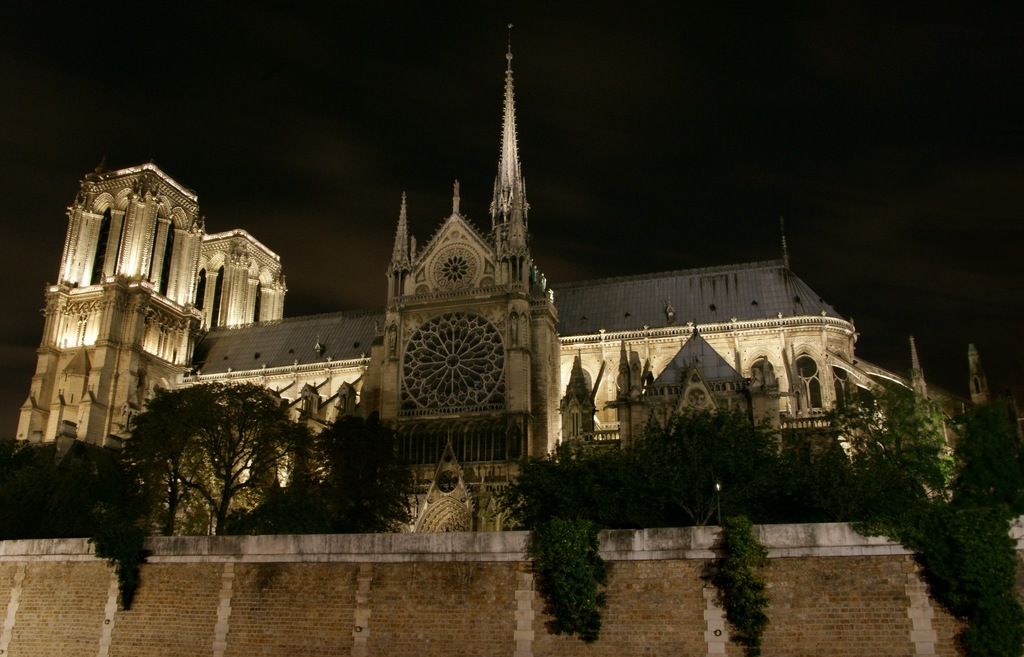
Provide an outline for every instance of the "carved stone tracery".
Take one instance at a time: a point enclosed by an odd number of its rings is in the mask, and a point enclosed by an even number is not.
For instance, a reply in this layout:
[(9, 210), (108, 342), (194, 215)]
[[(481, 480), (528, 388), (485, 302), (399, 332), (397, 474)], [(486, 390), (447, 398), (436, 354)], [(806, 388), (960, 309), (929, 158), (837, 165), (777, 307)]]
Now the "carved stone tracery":
[(403, 394), (406, 404), (421, 408), (438, 410), (473, 407), (504, 402), (504, 349), (500, 333), (494, 325), (482, 316), (471, 313), (458, 312), (437, 316), (423, 323), (414, 333), (405, 350)]

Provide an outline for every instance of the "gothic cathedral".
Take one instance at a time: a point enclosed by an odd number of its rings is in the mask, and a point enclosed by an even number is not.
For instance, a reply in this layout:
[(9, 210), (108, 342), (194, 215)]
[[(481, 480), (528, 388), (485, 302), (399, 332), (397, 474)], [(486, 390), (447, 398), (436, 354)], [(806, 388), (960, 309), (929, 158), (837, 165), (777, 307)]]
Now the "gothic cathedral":
[(493, 496), (514, 476), (521, 458), (544, 455), (565, 439), (629, 445), (648, 423), (685, 409), (738, 409), (784, 430), (820, 427), (826, 411), (883, 378), (910, 384), (895, 374), (854, 358), (855, 328), (791, 271), (784, 251), (780, 260), (553, 285), (531, 259), (526, 190), (518, 153), (511, 52), (505, 75), (502, 138), (488, 227), (476, 226), (460, 213), (460, 188), (455, 182), (450, 216), (420, 248), (408, 229), (406, 198), (401, 201), (382, 309), (283, 319), (286, 288), (279, 257), (243, 229), (207, 234), (196, 196), (151, 164), (110, 172), (100, 169), (86, 176), (68, 213), (68, 229), (57, 283), (45, 291), (45, 323), (36, 372), (21, 412), (17, 438), (37, 442), (78, 440), (115, 447), (129, 436), (131, 421), (157, 389), (213, 382), (254, 382), (279, 396), (294, 418), (317, 430), (346, 414), (374, 415), (397, 431), (402, 455), (413, 465), (418, 483), (416, 531), (501, 529), (504, 520)]

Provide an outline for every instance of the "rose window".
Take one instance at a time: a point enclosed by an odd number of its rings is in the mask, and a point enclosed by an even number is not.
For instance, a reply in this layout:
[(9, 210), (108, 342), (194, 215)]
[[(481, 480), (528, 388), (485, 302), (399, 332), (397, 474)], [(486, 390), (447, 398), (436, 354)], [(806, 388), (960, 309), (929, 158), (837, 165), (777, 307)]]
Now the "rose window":
[(469, 265), (465, 258), (460, 254), (455, 254), (446, 259), (442, 264), (442, 274), (445, 279), (451, 283), (457, 283), (465, 278), (469, 270)]
[(490, 322), (481, 316), (468, 313), (452, 313), (433, 318), (424, 323), (414, 334), (407, 345), (404, 358), (404, 390), (406, 399), (405, 408), (446, 409), (480, 406), (504, 402), (503, 368), (503, 348), (500, 334)]
[(476, 276), (478, 268), (477, 258), (472, 251), (462, 246), (456, 245), (443, 250), (435, 259), (432, 270), (432, 274), (436, 287), (443, 289), (452, 289), (470, 284)]

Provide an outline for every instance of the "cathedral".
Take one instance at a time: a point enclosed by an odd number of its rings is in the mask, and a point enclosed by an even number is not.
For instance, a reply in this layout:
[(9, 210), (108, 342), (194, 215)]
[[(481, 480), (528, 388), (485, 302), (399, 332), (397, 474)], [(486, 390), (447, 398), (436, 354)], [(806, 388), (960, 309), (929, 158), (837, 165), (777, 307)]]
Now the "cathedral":
[(28, 397), (21, 410), (17, 438), (33, 442), (80, 441), (115, 447), (129, 436), (132, 419), (157, 389), (208, 383), (253, 382), (278, 395), (295, 420), (319, 429), (347, 414), (374, 415), (397, 431), (402, 456), (412, 464), (418, 481), (414, 531), (501, 529), (503, 519), (494, 497), (514, 475), (522, 457), (547, 455), (560, 441), (578, 440), (630, 445), (647, 424), (684, 409), (739, 409), (784, 431), (822, 427), (826, 411), (883, 378), (913, 384), (855, 357), (856, 329), (790, 269), (784, 246), (781, 259), (563, 284), (548, 280), (531, 257), (527, 197), (517, 144), (511, 53), (507, 54), (501, 146), (488, 226), (473, 225), (460, 211), (460, 188), (454, 183), (450, 216), (421, 244), (409, 233), (405, 197), (400, 202), (391, 261), (381, 264), (381, 308), (292, 318), (283, 317), (286, 288), (280, 257), (243, 229), (208, 233), (195, 195), (153, 164), (87, 174), (70, 208), (58, 282), (46, 289), (43, 336)]

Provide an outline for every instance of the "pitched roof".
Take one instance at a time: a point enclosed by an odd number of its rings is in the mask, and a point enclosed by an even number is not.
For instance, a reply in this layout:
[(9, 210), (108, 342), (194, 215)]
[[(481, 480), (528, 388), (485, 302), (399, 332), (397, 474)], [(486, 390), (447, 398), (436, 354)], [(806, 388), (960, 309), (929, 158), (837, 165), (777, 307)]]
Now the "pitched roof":
[[(780, 260), (587, 281), (553, 286), (555, 303), (559, 314), (559, 333), (565, 336), (597, 333), (601, 329), (611, 332), (637, 330), (645, 326), (656, 328), (693, 322), (697, 325), (730, 321), (734, 317), (739, 321), (791, 316), (819, 315), (823, 312), (832, 317), (840, 317), (833, 307), (825, 302)], [(675, 312), (670, 321), (667, 310), (670, 305)]]
[(680, 349), (671, 361), (653, 383), (657, 385), (669, 385), (683, 382), (685, 375), (693, 365), (698, 367), (707, 381), (735, 380), (743, 378), (699, 333), (695, 333)]
[[(587, 281), (553, 286), (560, 319), (559, 332), (564, 336), (596, 333), (600, 328), (610, 332), (681, 325), (691, 321), (698, 325), (729, 321), (733, 316), (742, 321), (786, 316), (819, 315), (823, 312), (834, 318), (840, 315), (780, 261), (773, 261)], [(368, 353), (377, 325), (383, 324), (384, 310), (369, 310), (307, 316), (234, 328), (214, 328), (197, 346), (193, 363), (203, 374), (276, 367), (324, 361), (354, 359)], [(675, 314), (670, 322), (666, 310), (670, 304)], [(706, 378), (717, 378), (702, 365)], [(314, 350), (318, 342), (324, 347), (320, 355)]]
[[(369, 353), (376, 326), (381, 325), (384, 317), (384, 310), (353, 311), (300, 317), (233, 328), (216, 328), (210, 331), (197, 346), (193, 360), (194, 366), (204, 374), (215, 374), (241, 370), (259, 369), (264, 365), (269, 368), (322, 361), (354, 359)], [(321, 344), (322, 352), (317, 354), (316, 344)]]

